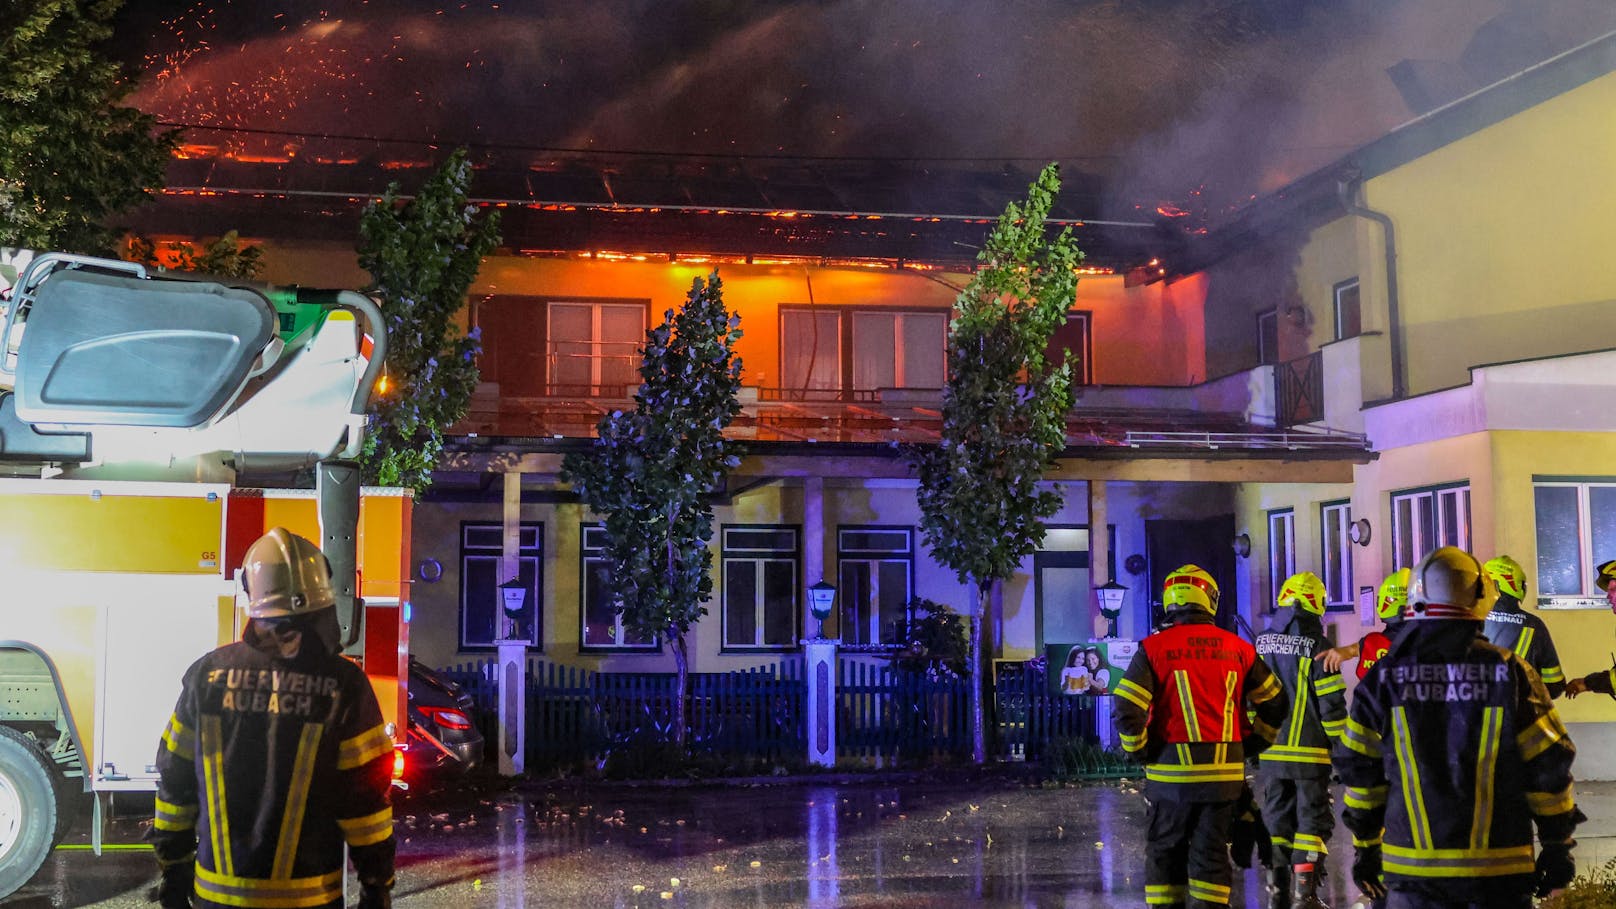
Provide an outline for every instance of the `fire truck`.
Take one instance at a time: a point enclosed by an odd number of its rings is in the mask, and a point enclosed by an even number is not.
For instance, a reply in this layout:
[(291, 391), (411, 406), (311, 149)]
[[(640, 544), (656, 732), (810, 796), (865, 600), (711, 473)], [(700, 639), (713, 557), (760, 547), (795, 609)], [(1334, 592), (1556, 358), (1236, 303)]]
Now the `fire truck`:
[(115, 794), (156, 790), (156, 744), (179, 693), (183, 671), (201, 655), (238, 637), (244, 620), (238, 570), (244, 550), (265, 531), (279, 525), (319, 542), (332, 563), (347, 653), (363, 664), (398, 740), (406, 727), (410, 493), (361, 485), (355, 459), (363, 442), (366, 406), (382, 372), (387, 338), (375, 301), (355, 292), (272, 287), (163, 273), (115, 260), (0, 249), (0, 898), (26, 884), (90, 800), (92, 847), (100, 851), (102, 818)]

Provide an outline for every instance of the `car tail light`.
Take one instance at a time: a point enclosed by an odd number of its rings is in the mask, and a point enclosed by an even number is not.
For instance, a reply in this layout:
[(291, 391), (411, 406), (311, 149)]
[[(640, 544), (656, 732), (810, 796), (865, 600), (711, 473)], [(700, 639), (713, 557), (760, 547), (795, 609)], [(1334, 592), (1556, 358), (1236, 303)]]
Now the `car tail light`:
[(435, 723), (447, 729), (462, 730), (472, 729), (472, 721), (459, 709), (436, 707), (420, 707), (421, 712)]

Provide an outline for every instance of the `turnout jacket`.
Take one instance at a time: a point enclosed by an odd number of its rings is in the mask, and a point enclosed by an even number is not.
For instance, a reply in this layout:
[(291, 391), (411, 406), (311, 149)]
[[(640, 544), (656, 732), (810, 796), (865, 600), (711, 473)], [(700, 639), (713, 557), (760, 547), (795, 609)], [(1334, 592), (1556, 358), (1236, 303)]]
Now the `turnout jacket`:
[(1485, 622), (1483, 634), (1494, 645), (1518, 655), (1537, 671), (1551, 697), (1556, 698), (1564, 693), (1566, 681), (1553, 640), (1540, 616), (1525, 612), (1516, 598), (1501, 594)]
[(391, 884), (394, 858), (390, 796), (393, 743), (384, 728), (376, 698), (362, 670), (346, 658), (325, 655), (308, 642), (292, 660), (269, 654), (244, 641), (221, 647), (192, 665), (184, 675), (182, 692), (161, 741), (156, 761), (160, 776), (151, 835), (161, 866), (195, 861), (195, 904), (288, 909), (340, 905), (343, 895), (343, 843), (347, 842), (362, 884)]
[(1244, 785), (1244, 761), (1249, 750), (1254, 753), (1273, 741), (1288, 704), (1279, 681), (1257, 655), (1251, 644), (1214, 624), (1210, 616), (1188, 612), (1178, 623), (1145, 638), (1116, 690), (1116, 723), (1124, 750), (1145, 761), (1147, 782), (1154, 797), (1186, 801), (1234, 801)]
[(1575, 749), (1540, 679), (1520, 657), (1483, 640), (1479, 623), (1466, 620), (1406, 621), (1391, 649), (1357, 688), (1345, 731), (1335, 753), (1335, 768), (1346, 788), (1344, 822), (1358, 847), (1382, 844), (1385, 877), (1390, 887), (1435, 894), (1456, 902), (1484, 902), (1499, 896), (1531, 893), (1534, 882), (1533, 824), (1543, 843), (1567, 841), (1581, 817), (1575, 806), (1571, 770)]
[(1290, 704), (1278, 728), (1274, 744), (1261, 752), (1260, 759), (1263, 770), (1270, 775), (1291, 779), (1329, 777), (1331, 763), (1330, 746), (1343, 732), (1347, 715), (1345, 682), (1339, 673), (1329, 672), (1314, 660), (1314, 655), (1328, 648), (1320, 619), (1308, 613), (1293, 609), (1291, 620), (1279, 631), (1269, 631), (1256, 638), (1255, 651), (1279, 680)]

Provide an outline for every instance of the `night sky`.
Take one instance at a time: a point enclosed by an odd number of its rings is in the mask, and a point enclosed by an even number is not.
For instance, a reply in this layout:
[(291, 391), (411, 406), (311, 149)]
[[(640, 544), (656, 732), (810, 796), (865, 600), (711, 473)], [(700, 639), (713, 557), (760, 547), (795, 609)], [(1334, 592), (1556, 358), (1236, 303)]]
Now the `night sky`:
[(424, 3), (407, 0), (203, 0), (191, 4), (130, 0), (120, 20), (123, 51), (142, 76), (135, 104), (175, 123), (388, 138), (424, 143), (630, 151), (913, 159), (1058, 160), (1111, 178), (1110, 217), (1189, 197), (1198, 186), (1212, 205), (1226, 205), (1293, 179), (1414, 116), (1386, 69), (1410, 58), (1450, 91), (1482, 85), (1616, 28), (1616, 5), (1604, 0), (1158, 0), (971, 2), (932, 0), (688, 0), (476, 0)]

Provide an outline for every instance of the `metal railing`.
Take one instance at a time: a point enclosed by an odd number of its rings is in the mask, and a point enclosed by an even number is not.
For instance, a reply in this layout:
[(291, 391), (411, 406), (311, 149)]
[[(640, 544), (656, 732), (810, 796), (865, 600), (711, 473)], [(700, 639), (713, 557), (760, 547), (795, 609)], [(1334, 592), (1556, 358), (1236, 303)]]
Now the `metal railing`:
[(1123, 443), (1131, 448), (1160, 447), (1251, 450), (1359, 449), (1368, 450), (1370, 446), (1367, 437), (1361, 434), (1335, 431), (1325, 432), (1278, 431), (1274, 432), (1156, 431), (1148, 432), (1130, 431), (1124, 434)]

